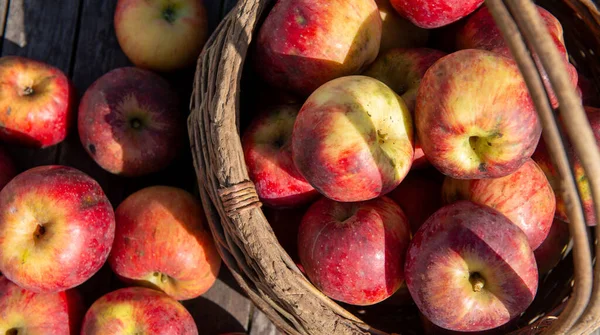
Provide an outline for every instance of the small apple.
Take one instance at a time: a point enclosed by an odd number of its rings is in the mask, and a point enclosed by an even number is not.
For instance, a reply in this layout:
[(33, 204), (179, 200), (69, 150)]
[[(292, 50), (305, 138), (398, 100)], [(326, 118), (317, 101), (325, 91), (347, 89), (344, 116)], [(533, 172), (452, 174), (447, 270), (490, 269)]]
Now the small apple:
[(69, 132), (74, 116), (74, 107), (75, 93), (69, 80), (61, 70), (42, 62), (27, 58), (16, 56), (5, 56), (0, 58), (0, 140), (25, 146), (37, 148), (43, 148), (58, 144), (64, 140)]
[(128, 58), (138, 67), (167, 72), (180, 69), (194, 65), (208, 37), (208, 25), (207, 16), (203, 1), (195, 0), (118, 0), (115, 11), (114, 20), (115, 32), (120, 46)]
[(403, 267), (406, 248), (410, 240), (410, 228), (406, 217), (401, 208), (386, 196), (367, 201), (351, 203), (339, 203), (324, 197), (310, 207), (302, 220), (298, 236), (298, 244), (300, 260), (308, 277), (315, 286), (325, 294), (333, 299), (355, 305), (371, 305), (382, 301), (396, 292), (404, 280)]
[(315, 91), (304, 104), (296, 119), (292, 135), (292, 155), (295, 164), (302, 176), (316, 189), (322, 194), (331, 199), (345, 202), (369, 200), (390, 192), (400, 183), (409, 171), (413, 158), (413, 128), (412, 119), (404, 101), (387, 86), (378, 80), (365, 76), (347, 76), (330, 81)]
[(0, 270), (7, 278), (21, 287), (39, 293), (47, 293), (63, 291), (83, 283), (99, 270), (106, 261), (114, 239), (115, 223), (113, 208), (98, 183), (86, 174), (71, 167), (53, 165), (36, 167), (23, 172), (10, 181), (0, 192)]
[(105, 295), (95, 301), (85, 314), (81, 334), (90, 335), (102, 334), (106, 335), (129, 334), (198, 335), (198, 329), (191, 315), (182, 304), (162, 292), (151, 289), (140, 287), (130, 287), (116, 290)]
[(429, 29), (442, 27), (457, 21), (475, 11), (485, 0), (390, 0), (392, 5), (400, 15), (406, 18), (419, 27)]
[(415, 119), (417, 134), (425, 154), (430, 163), (444, 174), (457, 179), (477, 179), (502, 177), (514, 172), (530, 158), (534, 151), (541, 135), (542, 128), (527, 88), (517, 65), (513, 60), (489, 51), (470, 49), (455, 52), (438, 60), (425, 74), (418, 89)]
[(407, 252), (405, 271), (407, 286), (420, 312), (435, 325), (449, 330), (469, 332), (488, 330), (501, 326), (518, 316), (530, 305), (537, 292), (538, 274), (535, 259), (527, 238), (521, 229), (499, 212), (487, 206), (467, 201), (459, 201), (442, 208), (432, 215), (416, 233)]
[(13, 178), (17, 175), (17, 169), (12, 158), (3, 146), (0, 146), (0, 190)]
[(159, 289), (177, 300), (185, 300), (195, 298), (206, 292), (215, 283), (221, 264), (221, 260), (210, 234), (203, 226), (206, 219), (200, 203), (189, 193), (181, 189), (164, 186), (151, 186), (136, 192), (125, 199), (116, 210), (116, 229), (113, 247), (108, 259), (111, 269), (126, 282)]
[(74, 335), (79, 334), (81, 322), (83, 317), (83, 305), (79, 293), (73, 289), (56, 293), (35, 293), (22, 288), (11, 282), (5, 276), (0, 276), (0, 334), (13, 335), (30, 334)]
[(547, 273), (559, 263), (563, 256), (563, 254), (566, 250), (571, 239), (569, 229), (568, 223), (555, 219), (553, 223), (546, 239), (542, 243), (534, 252), (538, 268), (539, 275), (541, 276)]
[(429, 35), (429, 30), (418, 27), (413, 24), (408, 20), (400, 16), (391, 5), (390, 0), (375, 0), (378, 7), (382, 23), (382, 33), (379, 54), (394, 48), (415, 48), (424, 47), (427, 43)]
[(163, 169), (173, 161), (183, 144), (184, 120), (179, 108), (179, 99), (168, 82), (161, 77), (149, 71), (132, 67), (125, 67), (112, 70), (95, 81), (84, 94), (79, 107), (78, 126), (81, 143), (87, 152), (102, 168), (111, 173), (126, 176), (140, 176), (156, 172)]
[(275, 5), (260, 28), (257, 39), (254, 65), (258, 74), (267, 82), (275, 87), (284, 87), (303, 96), (308, 96), (321, 85), (336, 78), (359, 73), (375, 59), (379, 51), (382, 31), (382, 23), (375, 0), (327, 0), (279, 0)]

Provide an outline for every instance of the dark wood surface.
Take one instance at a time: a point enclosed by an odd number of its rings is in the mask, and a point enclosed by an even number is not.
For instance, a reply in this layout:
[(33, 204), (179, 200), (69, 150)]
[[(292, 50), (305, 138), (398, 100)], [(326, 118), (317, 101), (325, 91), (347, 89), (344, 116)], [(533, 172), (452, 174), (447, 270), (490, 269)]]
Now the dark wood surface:
[[(113, 28), (113, 16), (117, 0), (0, 0), (0, 31), (3, 37), (0, 41), (0, 55), (19, 55), (46, 62), (61, 69), (69, 76), (80, 97), (95, 80), (112, 69), (132, 65), (119, 47)], [(95, 178), (101, 185), (115, 208), (128, 195), (144, 187), (157, 184), (181, 187), (197, 194), (194, 185), (196, 181), (192, 165), (191, 153), (185, 151), (167, 170), (142, 178), (122, 178), (104, 171), (88, 156), (82, 147), (74, 126), (69, 136), (63, 143), (43, 150), (38, 150), (15, 146), (7, 146), (21, 172), (35, 166), (51, 164), (61, 164), (75, 167)], [(201, 297), (183, 302), (195, 319), (201, 334), (214, 335), (229, 332), (245, 332), (251, 335), (274, 335), (279, 333), (262, 313), (255, 308), (243, 293), (223, 264), (218, 280), (210, 290)], [(86, 307), (102, 295), (123, 286), (106, 264), (96, 275), (78, 288), (83, 293)], [(203, 0), (207, 11), (210, 31), (214, 30), (223, 16), (235, 5), (236, 0)], [(194, 68), (176, 74), (165, 76), (179, 91), (184, 109), (188, 104)]]

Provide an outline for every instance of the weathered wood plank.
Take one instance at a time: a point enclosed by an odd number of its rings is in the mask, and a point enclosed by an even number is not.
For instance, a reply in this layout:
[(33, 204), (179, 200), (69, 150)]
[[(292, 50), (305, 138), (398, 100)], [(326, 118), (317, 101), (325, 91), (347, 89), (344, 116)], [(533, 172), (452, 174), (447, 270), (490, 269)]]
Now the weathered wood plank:
[(8, 14), (8, 12), (9, 0), (0, 0), (0, 34), (3, 38), (0, 41), (0, 51), (1, 49), (2, 44), (4, 37), (5, 25)]
[(258, 309), (254, 308), (251, 324), (251, 328), (249, 331), (249, 335), (283, 335), (283, 333), (278, 330), (274, 325), (268, 318), (267, 316)]

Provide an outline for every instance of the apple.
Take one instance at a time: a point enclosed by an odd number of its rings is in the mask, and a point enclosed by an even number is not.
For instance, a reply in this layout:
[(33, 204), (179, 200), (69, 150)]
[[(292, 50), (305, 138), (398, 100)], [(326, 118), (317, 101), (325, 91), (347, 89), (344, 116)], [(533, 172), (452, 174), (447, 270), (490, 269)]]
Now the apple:
[(526, 235), (533, 251), (539, 247), (546, 238), (551, 228), (555, 212), (556, 202), (554, 193), (546, 177), (541, 169), (532, 159), (528, 159), (518, 170), (506, 176), (498, 178), (462, 180), (446, 177), (442, 189), (443, 199), (446, 204), (461, 200), (468, 200), (494, 208), (503, 214), (515, 224), (521, 228)]
[(419, 315), (423, 329), (425, 335), (488, 335), (504, 335), (508, 334), (513, 331), (517, 328), (518, 317), (505, 324), (499, 327), (487, 330), (471, 332), (464, 332), (448, 330), (438, 326), (433, 323), (429, 320), (420, 312)]
[(430, 29), (442, 27), (457, 21), (475, 11), (485, 0), (390, 0), (392, 5), (400, 15), (406, 18), (418, 27)]
[(245, 131), (242, 138), (242, 145), (250, 179), (254, 182), (259, 198), (264, 204), (274, 207), (294, 207), (301, 206), (315, 200), (320, 194), (304, 179), (295, 166), (292, 157), (291, 138), (295, 120), (301, 105), (278, 105), (266, 109), (254, 119)]
[(213, 241), (210, 232), (205, 229), (204, 224), (206, 220), (201, 204), (189, 193), (181, 189), (165, 186), (151, 186), (138, 191), (126, 198), (116, 209), (116, 229), (113, 247), (108, 259), (108, 263), (115, 274), (128, 283), (158, 288), (177, 300), (186, 300), (195, 298), (206, 292), (215, 283), (221, 264), (221, 260)]
[(12, 158), (3, 146), (0, 146), (0, 190), (13, 178), (17, 175), (17, 169)]
[(533, 251), (534, 253), (538, 267), (539, 276), (546, 274), (551, 270), (559, 263), (563, 256), (563, 254), (567, 249), (570, 240), (570, 236), (568, 223), (555, 219), (552, 224), (550, 231), (547, 237), (539, 247)]
[[(459, 49), (481, 49), (494, 52), (512, 59), (512, 55), (508, 46), (487, 7), (483, 6), (467, 19), (463, 26), (458, 32), (456, 36), (456, 44)], [(539, 12), (555, 44), (562, 56), (568, 71), (572, 84), (576, 87), (578, 80), (578, 75), (574, 66), (570, 64), (567, 50), (564, 43), (563, 34), (563, 29), (560, 22), (550, 13), (541, 7), (537, 6)], [(534, 59), (539, 70), (542, 75), (543, 82), (550, 95), (550, 99), (552, 104), (555, 109), (558, 105), (558, 101), (550, 83), (548, 76), (536, 53)]]
[[(372, 77), (381, 81), (387, 85), (400, 95), (413, 115), (416, 103), (416, 98), (419, 85), (422, 78), (429, 67), (439, 59), (445, 56), (446, 53), (432, 49), (424, 48), (416, 48), (414, 49), (393, 49), (379, 55), (375, 61), (366, 71), (364, 75)], [(411, 169), (418, 169), (429, 165), (418, 139), (419, 138), (415, 138), (415, 152)]]
[(444, 174), (457, 179), (477, 179), (502, 177), (514, 172), (531, 157), (540, 139), (542, 128), (527, 88), (516, 63), (510, 59), (489, 51), (470, 49), (455, 52), (438, 60), (425, 74), (418, 89), (415, 116), (417, 134), (424, 152), (430, 163)]
[(382, 23), (375, 0), (331, 0), (327, 1), (315, 0), (279, 0), (275, 5), (260, 28), (257, 39), (254, 64), (257, 72), (265, 81), (275, 87), (284, 87), (303, 96), (307, 96), (323, 84), (336, 78), (360, 73), (375, 59), (379, 51), (382, 31)]
[(416, 233), (407, 252), (405, 267), (406, 282), (412, 297), (421, 313), (435, 325), (450, 330), (468, 332), (481, 331), (495, 328), (505, 324), (521, 314), (531, 303), (537, 292), (538, 280), (537, 267), (533, 252), (523, 231), (502, 214), (490, 207), (463, 200), (443, 207), (431, 216)]
[(102, 334), (108, 335), (127, 334), (196, 335), (198, 334), (198, 329), (191, 315), (182, 304), (162, 292), (147, 288), (139, 287), (130, 287), (116, 290), (105, 295), (94, 302), (85, 314), (81, 334), (91, 335)]
[(378, 7), (382, 23), (382, 33), (379, 53), (382, 53), (394, 48), (415, 48), (424, 47), (427, 43), (429, 35), (429, 31), (425, 29), (416, 26), (406, 19), (400, 16), (391, 5), (390, 0), (375, 0)]
[(138, 67), (164, 72), (168, 72), (192, 66), (194, 65), (208, 37), (208, 26), (207, 15), (203, 1), (193, 0), (151, 0), (118, 0), (114, 16), (114, 26), (119, 45), (128, 58)]
[(61, 70), (43, 62), (19, 56), (5, 56), (0, 58), (0, 140), (33, 148), (44, 148), (55, 145), (63, 141), (67, 136), (74, 117), (73, 112), (75, 97), (75, 92), (69, 80)]
[(0, 272), (13, 282), (23, 288), (39, 293), (47, 293), (63, 291), (83, 283), (99, 270), (106, 261), (114, 239), (115, 223), (113, 208), (98, 183), (90, 177), (79, 170), (67, 166), (51, 165), (35, 167), (19, 174), (0, 191)]
[(342, 203), (323, 198), (311, 206), (303, 218), (298, 233), (298, 250), (301, 263), (308, 277), (317, 288), (332, 299), (355, 305), (371, 305), (382, 301), (396, 292), (404, 280), (403, 267), (406, 249), (410, 240), (410, 228), (406, 217), (401, 208), (386, 196), (364, 202)]
[(105, 170), (111, 173), (130, 177), (146, 175), (163, 169), (173, 161), (184, 142), (183, 138), (185, 130), (183, 116), (180, 109), (178, 96), (168, 82), (161, 77), (149, 71), (132, 67), (125, 67), (112, 70), (95, 81), (86, 91), (79, 106), (78, 125), (80, 139), (83, 146), (92, 159)]
[(79, 293), (73, 289), (56, 293), (36, 293), (22, 288), (11, 282), (5, 276), (0, 276), (0, 334), (12, 335), (25, 334), (39, 334), (72, 335), (79, 334), (81, 322), (83, 317), (83, 305)]
[(316, 189), (322, 194), (331, 199), (345, 202), (369, 200), (390, 192), (400, 183), (409, 171), (413, 158), (413, 128), (412, 119), (404, 101), (387, 86), (378, 80), (365, 76), (348, 76), (333, 80), (320, 87), (306, 100), (296, 119), (292, 135), (292, 152), (293, 160), (301, 175)]

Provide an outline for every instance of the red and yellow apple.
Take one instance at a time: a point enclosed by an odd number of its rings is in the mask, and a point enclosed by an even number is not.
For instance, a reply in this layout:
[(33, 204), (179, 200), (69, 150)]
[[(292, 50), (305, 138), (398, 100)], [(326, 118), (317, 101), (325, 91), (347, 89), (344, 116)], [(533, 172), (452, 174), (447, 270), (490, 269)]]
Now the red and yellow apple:
[(130, 287), (116, 290), (105, 295), (95, 301), (85, 314), (81, 334), (90, 335), (146, 334), (151, 335), (198, 335), (198, 329), (191, 315), (182, 304), (162, 292), (147, 288), (139, 287)]
[(118, 0), (114, 16), (114, 22), (115, 32), (120, 46), (128, 58), (138, 67), (164, 72), (177, 70), (194, 65), (208, 37), (208, 26), (207, 15), (203, 1), (195, 0)]
[(419, 309), (427, 319), (438, 326), (449, 330), (471, 332), (492, 329), (505, 324), (521, 314), (531, 303), (537, 292), (538, 274), (534, 255), (527, 238), (521, 229), (499, 212), (487, 206), (467, 201), (458, 201), (439, 210), (428, 219), (415, 235), (407, 252), (405, 267), (406, 280), (410, 293)]
[(382, 301), (396, 292), (404, 280), (404, 257), (411, 237), (408, 221), (401, 208), (386, 196), (367, 201), (351, 203), (342, 203), (323, 198), (311, 206), (303, 218), (299, 229), (298, 244), (300, 260), (309, 279), (322, 292), (333, 299), (355, 305), (371, 305)]
[(375, 0), (354, 0), (350, 2), (346, 0), (279, 0), (275, 5), (260, 28), (256, 44), (255, 64), (256, 71), (265, 81), (276, 87), (284, 87), (303, 96), (307, 96), (320, 86), (336, 78), (359, 73), (375, 59), (379, 51), (382, 31), (382, 23)]
[(424, 47), (427, 43), (429, 35), (429, 30), (421, 28), (416, 26), (406, 19), (400, 16), (391, 5), (390, 0), (375, 0), (378, 7), (382, 22), (382, 33), (379, 53), (382, 53), (394, 48), (415, 48)]
[(13, 178), (17, 175), (17, 169), (12, 158), (3, 146), (0, 146), (0, 190)]
[(378, 80), (364, 76), (347, 76), (330, 81), (315, 91), (304, 104), (296, 119), (292, 135), (292, 154), (294, 162), (300, 173), (314, 188), (330, 199), (345, 202), (369, 200), (390, 192), (401, 182), (410, 169), (414, 155), (413, 142), (413, 127), (411, 115), (403, 100), (387, 86)]
[(86, 281), (102, 267), (108, 256), (114, 239), (115, 223), (113, 208), (98, 183), (86, 174), (74, 168), (56, 165), (35, 167), (16, 176), (0, 192), (0, 272), (19, 286), (35, 292), (46, 293), (63, 291), (76, 286)]
[(392, 5), (400, 15), (411, 21), (416, 26), (429, 29), (442, 27), (457, 21), (475, 11), (485, 0), (390, 0)]
[(177, 94), (166, 80), (150, 71), (132, 67), (116, 68), (105, 74), (94, 82), (85, 93), (79, 106), (78, 123), (79, 134), (82, 145), (95, 162), (108, 172), (125, 176), (140, 176), (156, 172), (163, 169), (170, 164), (177, 155), (184, 142), (184, 123)]
[(571, 238), (570, 235), (568, 223), (555, 219), (552, 224), (551, 228), (546, 238), (538, 248), (534, 250), (534, 253), (538, 267), (539, 276), (546, 274), (558, 264), (562, 258), (565, 251), (566, 251)]
[(125, 199), (116, 210), (116, 229), (113, 247), (108, 259), (111, 269), (125, 282), (159, 289), (177, 300), (185, 300), (195, 298), (206, 292), (215, 283), (221, 264), (221, 260), (210, 234), (204, 227), (205, 217), (200, 203), (189, 193), (181, 189), (165, 186), (151, 186), (136, 192)]
[(513, 60), (489, 51), (470, 49), (455, 52), (438, 60), (425, 74), (418, 89), (415, 116), (417, 134), (426, 157), (442, 173), (457, 179), (477, 179), (502, 177), (514, 172), (530, 158), (534, 151), (541, 135), (542, 128), (527, 88), (517, 65)]
[(17, 56), (5, 56), (0, 58), (0, 140), (25, 146), (37, 148), (43, 148), (58, 144), (64, 140), (68, 134), (74, 117), (74, 110), (75, 93), (69, 80), (61, 70), (50, 65), (36, 60)]

